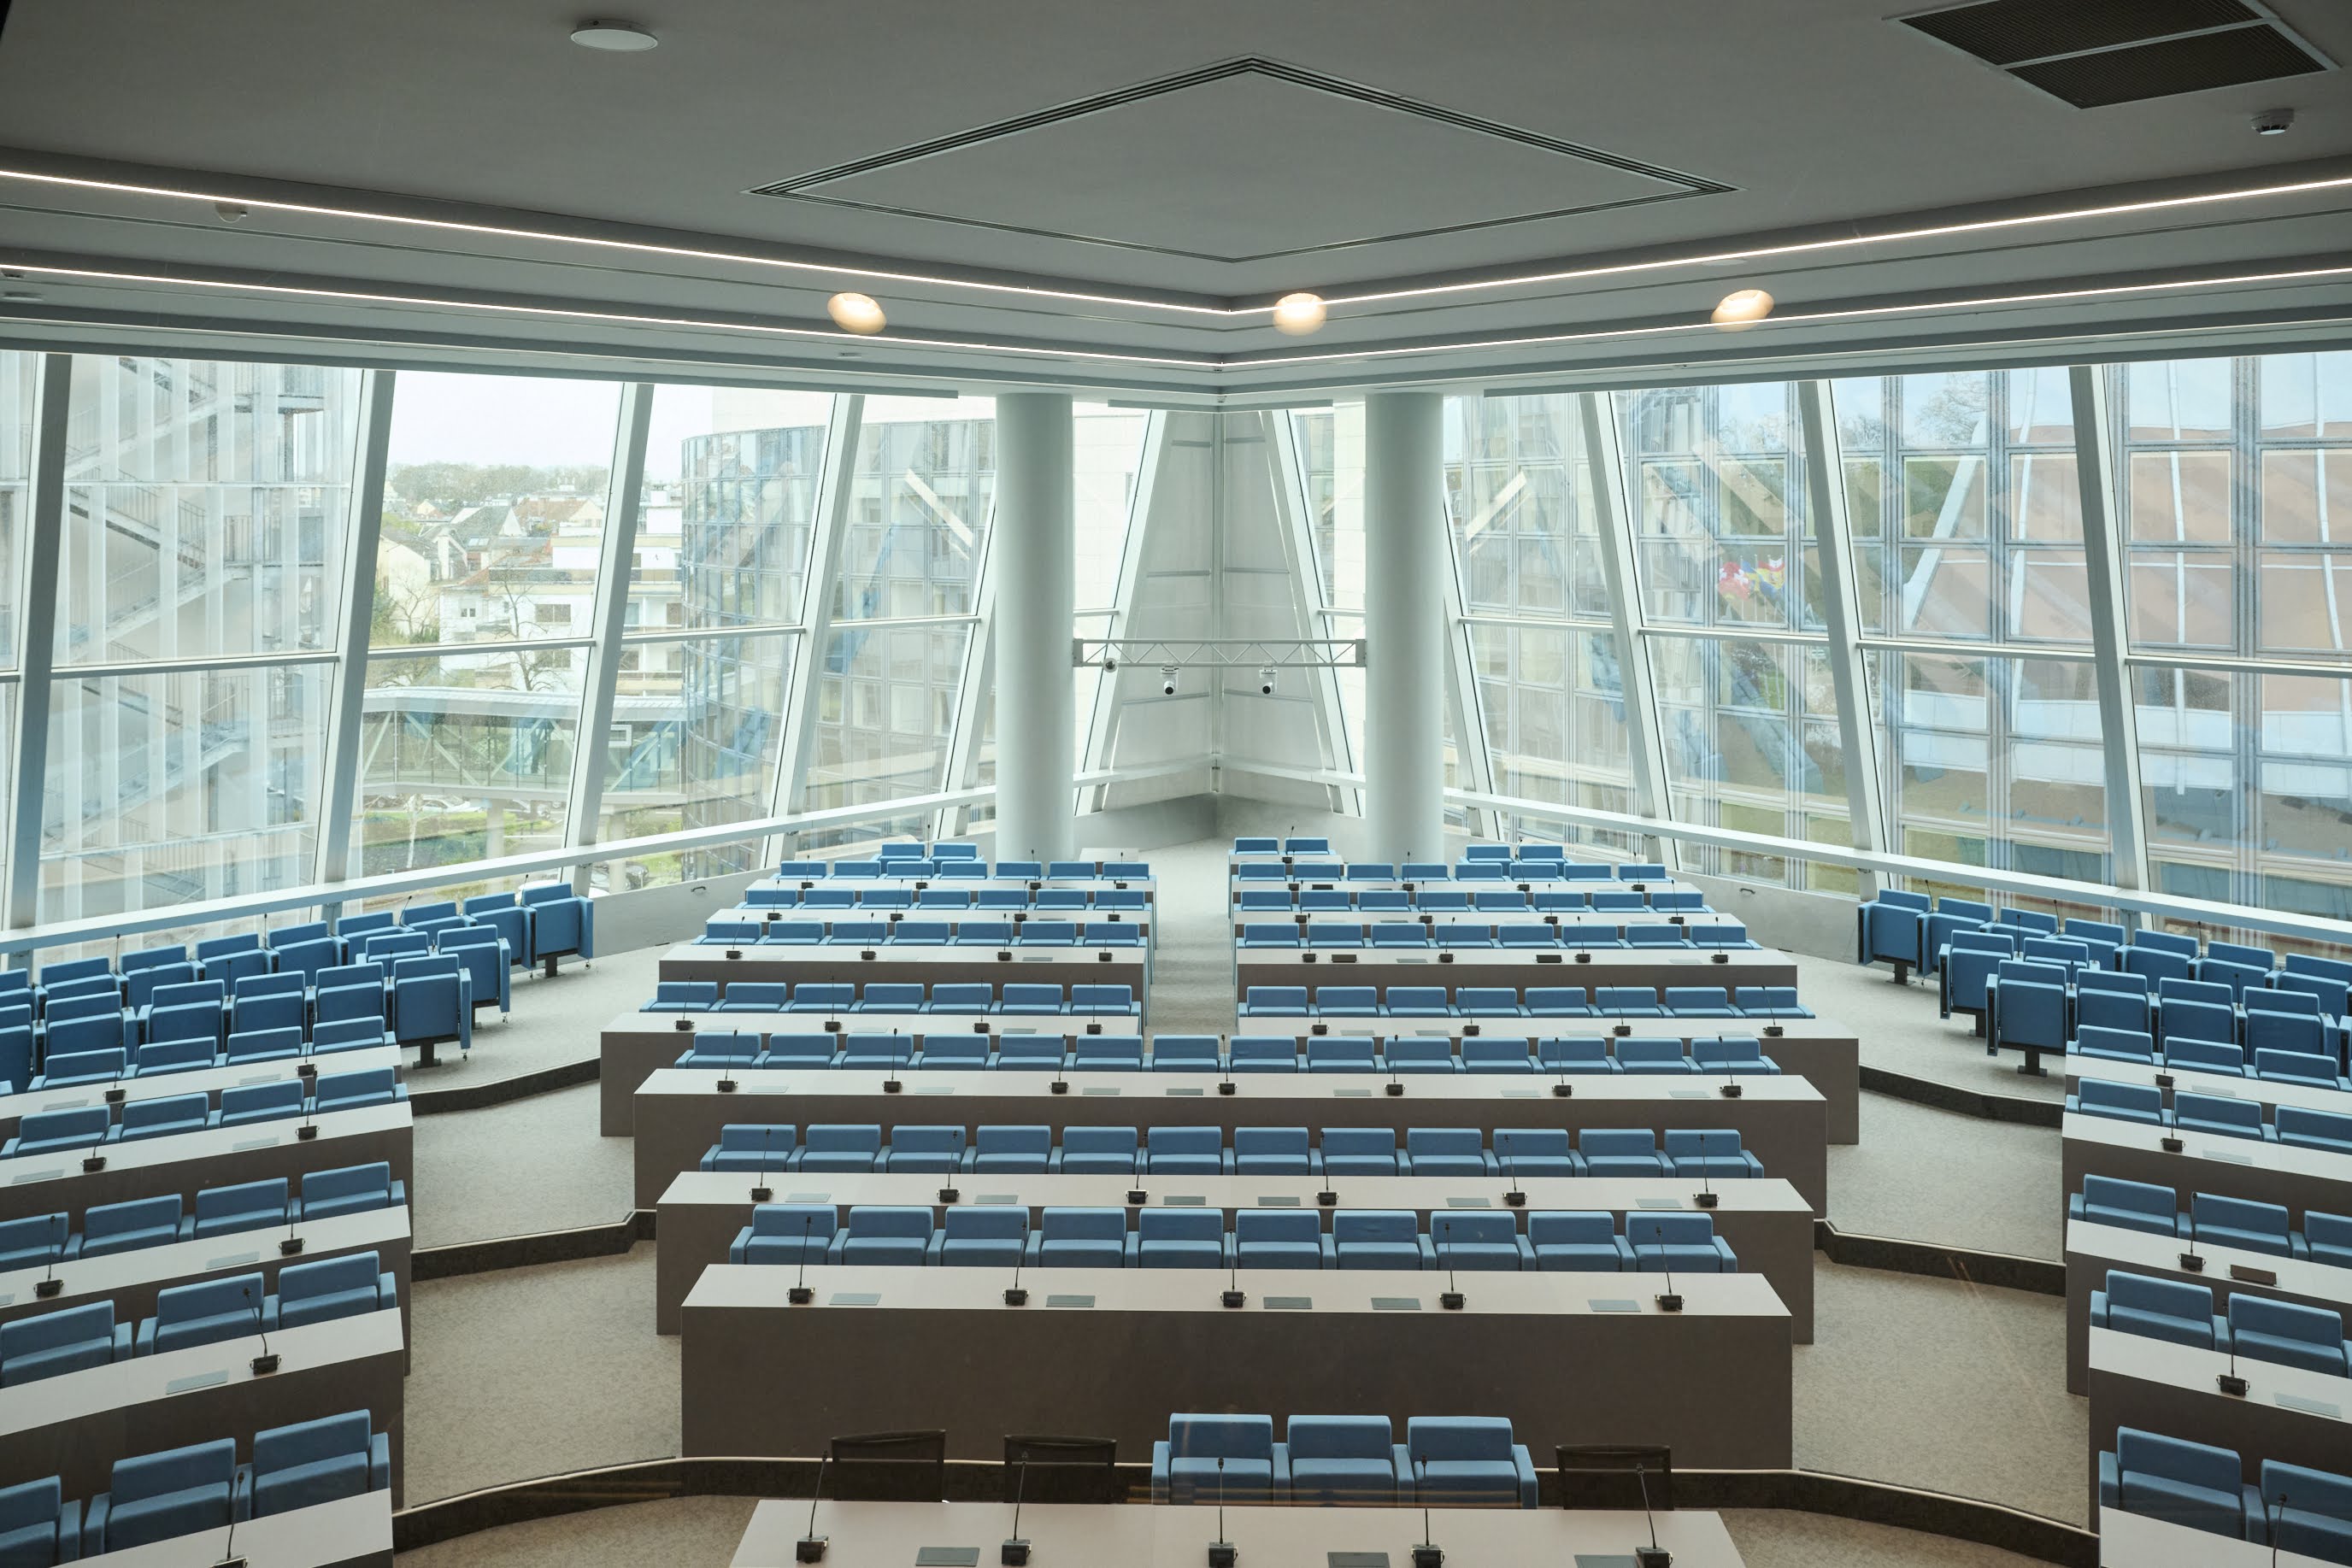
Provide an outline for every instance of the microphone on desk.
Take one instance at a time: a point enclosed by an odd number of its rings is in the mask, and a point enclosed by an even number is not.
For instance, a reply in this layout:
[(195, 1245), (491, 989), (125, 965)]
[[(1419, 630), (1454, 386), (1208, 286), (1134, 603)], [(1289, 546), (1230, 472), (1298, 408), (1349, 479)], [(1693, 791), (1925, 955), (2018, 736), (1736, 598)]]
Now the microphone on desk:
[(246, 1568), (246, 1559), (236, 1554), (234, 1549), (236, 1521), (233, 1510), (225, 1540), (223, 1556), (213, 1563), (210, 1568)]
[(1222, 1062), (1222, 1073), (1217, 1092), (1222, 1095), (1232, 1095), (1237, 1092), (1232, 1075), (1232, 1049), (1231, 1037), (1227, 1037), (1224, 1042), (1225, 1048)]
[(2246, 1380), (2235, 1373), (2235, 1345), (2233, 1338), (2229, 1354), (2228, 1370), (2216, 1377), (2217, 1389), (2224, 1395), (2234, 1397), (2242, 1397), (2247, 1394), (2248, 1386)]
[(1390, 1081), (1385, 1087), (1386, 1093), (1391, 1097), (1402, 1096), (1405, 1092), (1404, 1087), (1402, 1083), (1395, 1062), (1391, 1060), (1390, 1069), (1391, 1076)]
[[(899, 1037), (894, 1030), (892, 1038), (890, 1063), (881, 1088), (884, 1092), (893, 1094), (901, 1092), (903, 1086), (899, 1077), (900, 1063), (898, 1051)], [(912, 1040), (908, 1039), (908, 1057), (911, 1061), (913, 1048)]]
[(1228, 1287), (1220, 1294), (1223, 1307), (1233, 1309), (1244, 1307), (1246, 1300), (1245, 1293), (1239, 1290), (1237, 1273), (1237, 1248), (1228, 1261), (1229, 1272)]
[(788, 1289), (788, 1301), (794, 1305), (808, 1304), (814, 1301), (814, 1291), (804, 1284), (807, 1249), (813, 1234), (813, 1215), (803, 1215), (803, 1233), (797, 1261), (798, 1265), (794, 1284)]
[(1207, 1558), (1210, 1568), (1236, 1568), (1238, 1555), (1236, 1548), (1225, 1539), (1224, 1516), (1224, 1458), (1221, 1455), (1217, 1459), (1218, 1489), (1218, 1538), (1208, 1546)]
[(1507, 1150), (1503, 1155), (1510, 1186), (1505, 1196), (1506, 1206), (1513, 1208), (1525, 1207), (1526, 1196), (1517, 1181), (1515, 1161), (1512, 1152)]
[(1025, 1257), (1028, 1234), (1027, 1211), (1024, 1207), (1012, 1283), (1003, 1292), (1003, 1302), (1009, 1306), (1023, 1306), (1028, 1302), (1028, 1291), (1020, 1285), (1020, 1274)]
[(241, 1294), (255, 1314), (261, 1352), (250, 1361), (250, 1370), (257, 1376), (273, 1374), (279, 1369), (280, 1356), (268, 1351), (263, 1303), (255, 1301), (253, 1287), (248, 1283), (241, 1287)]
[[(281, 1257), (290, 1257), (299, 1255), (304, 1249), (305, 1239), (296, 1233), (296, 1228), (299, 1221), (299, 1210), (296, 1207), (289, 1218), (287, 1235), (280, 1239), (278, 1249)], [(289, 1208), (295, 1207), (289, 1203)]]
[(2288, 1494), (2283, 1490), (2279, 1494), (2275, 1514), (2265, 1505), (2265, 1521), (2272, 1546), (2272, 1568), (2276, 1568), (2280, 1545), (2278, 1526), (2289, 1500)]
[[(1066, 1073), (1070, 1052), (1066, 1049), (1057, 1063), (1055, 1077), (1049, 1085), (1049, 1092), (1055, 1095), (1066, 1095), (1068, 1089)], [(1065, 1040), (1066, 1048), (1068, 1042)]]
[(755, 1184), (750, 1190), (751, 1200), (755, 1203), (764, 1203), (772, 1199), (772, 1189), (767, 1185), (765, 1168), (772, 1148), (772, 1128), (763, 1125), (761, 1135), (761, 1156), (759, 1167), (755, 1174)]
[(126, 1092), (121, 1082), (122, 1065), (117, 1065), (103, 1097), (106, 1103), (111, 1105), (121, 1103), (126, 1097)]
[(1448, 1276), (1447, 1290), (1441, 1293), (1441, 1306), (1447, 1310), (1461, 1310), (1465, 1303), (1465, 1297), (1457, 1290), (1451, 1253), (1451, 1221), (1449, 1218), (1442, 1223), (1441, 1232), (1444, 1239), (1439, 1247)]
[(1646, 1488), (1646, 1466), (1637, 1460), (1634, 1469), (1641, 1492), (1645, 1518), (1651, 1539), (1647, 1547), (1637, 1546), (1633, 1554), (1637, 1568), (1670, 1568), (1673, 1561), (1672, 1554), (1658, 1544), (1655, 1534), (1654, 1517), (1651, 1511)]
[(821, 1457), (813, 1491), (809, 1521), (803, 1535), (795, 1545), (795, 1562), (803, 1563), (819, 1563), (824, 1560), (828, 1537), (816, 1536), (814, 1527), (822, 1490), (822, 1482), (825, 1466), (830, 1457), (829, 1453)]
[(1020, 1536), (1019, 1522), (1028, 1460), (1025, 1452), (1021, 1460), (1016, 1478), (1016, 1495), (1011, 1535), (1001, 1543), (1000, 1563), (1009, 1568), (1022, 1568), (1030, 1562), (1030, 1543)]
[(36, 1282), (35, 1292), (37, 1299), (50, 1299), (61, 1293), (64, 1282), (55, 1276), (55, 1266), (64, 1247), (61, 1241), (47, 1249), (47, 1257), (43, 1279)]
[[(1556, 1078), (1551, 1092), (1554, 1097), (1566, 1098), (1572, 1097), (1573, 1088), (1568, 1081), (1566, 1054), (1563, 1047), (1556, 1060)], [(1555, 1040), (1555, 1045), (1562, 1045), (1561, 1041)], [(1540, 1041), (1537, 1049), (1540, 1051)]]
[(1444, 1553), (1432, 1542), (1431, 1511), (1426, 1485), (1426, 1458), (1416, 1456), (1412, 1460), (1423, 1516), (1423, 1541), (1412, 1548), (1412, 1558), (1413, 1568), (1442, 1568)]
[(1714, 1209), (1717, 1205), (1719, 1197), (1712, 1192), (1710, 1169), (1711, 1156), (1706, 1155), (1703, 1142), (1698, 1160), (1701, 1166), (1702, 1182), (1702, 1191), (1693, 1197), (1697, 1207), (1702, 1209)]
[(1680, 1312), (1684, 1306), (1684, 1298), (1674, 1291), (1670, 1268), (1664, 1270), (1665, 1288), (1664, 1291), (1656, 1295), (1654, 1300), (1662, 1312)]
[(2189, 1230), (2189, 1249), (2179, 1255), (2178, 1262), (2180, 1269), (2192, 1273), (2204, 1272), (2206, 1260), (2196, 1252), (2196, 1224), (2193, 1207), (2187, 1217)]
[(107, 1162), (105, 1155), (101, 1151), (103, 1144), (94, 1144), (91, 1153), (84, 1157), (81, 1163), (81, 1168), (84, 1174), (95, 1174), (105, 1169)]
[[(1720, 1096), (1728, 1099), (1742, 1098), (1744, 1092), (1743, 1086), (1737, 1081), (1730, 1054), (1727, 1049), (1723, 1061), (1723, 1082), (1718, 1091)], [(1724, 1038), (1718, 1035), (1718, 1042)]]
[(297, 1130), (297, 1140), (302, 1142), (314, 1141), (318, 1132), (314, 1120), (315, 1099), (313, 1094), (306, 1092), (303, 1096), (303, 1119)]

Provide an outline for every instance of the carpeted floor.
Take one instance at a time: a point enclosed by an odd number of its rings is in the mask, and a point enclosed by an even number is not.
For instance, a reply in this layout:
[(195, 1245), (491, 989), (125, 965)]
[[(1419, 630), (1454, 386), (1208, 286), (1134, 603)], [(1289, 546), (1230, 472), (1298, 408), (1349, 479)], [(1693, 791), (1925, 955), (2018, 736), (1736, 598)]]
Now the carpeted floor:
[(2043, 1101), (2063, 1099), (2063, 1071), (2032, 1078), (2018, 1071), (2022, 1054), (2013, 1051), (1991, 1058), (1967, 1017), (1938, 1018), (1937, 982), (1914, 977), (1902, 988), (1895, 985), (1887, 967), (1866, 967), (1796, 954), (1801, 998), (1818, 1013), (1850, 1026), (1858, 1033), (1864, 1065), (1958, 1086), (1988, 1094)]
[(599, 1086), (591, 1082), (476, 1111), (418, 1117), (415, 1128), (415, 1182), (412, 1200), (415, 1243), (423, 1247), (610, 1223), (627, 1218), (633, 1205), (633, 1141), (599, 1136)]
[(1841, 1230), (2053, 1260), (2061, 1258), (2060, 1144), (2056, 1130), (1990, 1122), (1865, 1092), (1862, 1143), (1829, 1146), (1830, 1218)]
[(1727, 1511), (1722, 1516), (1747, 1568), (2025, 1568), (2036, 1560), (1990, 1548), (1903, 1530), (1803, 1513), (1759, 1511)]
[[(640, 1568), (654, 1563), (667, 1568), (720, 1568), (729, 1563), (757, 1505), (753, 1499), (697, 1498), (623, 1506), (500, 1528), (398, 1555), (402, 1568), (470, 1568), (473, 1564), (496, 1563), (500, 1568)], [(1876, 1568), (1859, 1559), (1856, 1568)]]
[(517, 971), (512, 977), (511, 1012), (503, 1016), (488, 1007), (478, 1011), (472, 1053), (462, 1057), (451, 1045), (438, 1048), (444, 1064), (407, 1074), (413, 1094), (504, 1080), (560, 1064), (594, 1059), (600, 1029), (615, 1014), (633, 1009), (653, 993), (661, 946), (618, 954), (584, 967), (567, 958), (552, 980), (536, 972)]

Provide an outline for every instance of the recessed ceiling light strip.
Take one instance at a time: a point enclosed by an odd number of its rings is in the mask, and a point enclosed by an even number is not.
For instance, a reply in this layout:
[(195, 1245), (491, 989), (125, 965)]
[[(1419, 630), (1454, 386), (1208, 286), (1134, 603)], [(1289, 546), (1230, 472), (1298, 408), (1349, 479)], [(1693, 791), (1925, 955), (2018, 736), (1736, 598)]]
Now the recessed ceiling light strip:
[[(1234, 307), (1199, 305), (1108, 293), (941, 276), (716, 249), (254, 197), (0, 167), (2, 180), (231, 206), (662, 256), (775, 268), (838, 278), (846, 277), (1170, 313), (1215, 319), (1274, 317), (1277, 302)], [(2352, 175), (1889, 231), (1625, 263), (1511, 275), (1465, 282), (1324, 296), (1327, 308), (1503, 291), (1554, 284), (1828, 252), (2226, 204), (2288, 197), (2352, 188)]]

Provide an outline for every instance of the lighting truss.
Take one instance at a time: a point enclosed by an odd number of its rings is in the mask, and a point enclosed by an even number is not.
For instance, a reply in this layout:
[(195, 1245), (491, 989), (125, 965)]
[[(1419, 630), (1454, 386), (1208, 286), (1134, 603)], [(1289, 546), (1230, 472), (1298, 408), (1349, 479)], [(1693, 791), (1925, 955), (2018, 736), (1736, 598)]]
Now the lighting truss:
[(1118, 639), (1073, 638), (1074, 666), (1115, 670), (1123, 664), (1154, 665), (1167, 669), (1198, 668), (1308, 669), (1364, 668), (1366, 662), (1363, 638), (1286, 639)]

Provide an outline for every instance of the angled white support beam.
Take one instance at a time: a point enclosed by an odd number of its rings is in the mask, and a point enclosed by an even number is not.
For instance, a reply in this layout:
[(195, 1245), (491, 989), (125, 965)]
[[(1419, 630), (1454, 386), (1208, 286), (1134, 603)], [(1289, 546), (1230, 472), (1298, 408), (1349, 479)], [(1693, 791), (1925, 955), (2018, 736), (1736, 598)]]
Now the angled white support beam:
[[(1131, 622), (1146, 554), (1147, 537), (1162, 465), (1168, 456), (1168, 412), (1158, 409), (1148, 413), (1136, 485), (1130, 496), (1107, 632), (1112, 640), (1123, 636)], [(1082, 737), (1081, 774), (1097, 773), (1107, 768), (1115, 747), (1121, 708), (1116, 698), (1119, 684), (1115, 674), (1107, 672), (1097, 679)], [(1101, 810), (1108, 800), (1108, 785), (1091, 787), (1091, 809)]]
[(325, 786), (314, 880), (324, 884), (344, 882), (352, 871), (351, 846), (356, 811), (369, 647), (390, 433), (396, 392), (396, 371), (363, 371), (358, 410), (358, 447), (347, 504), (338, 578), (343, 612), (325, 739)]
[[(1437, 513), (1444, 530), (1446, 567), (1443, 581), (1449, 654), (1445, 696), (1451, 718), (1456, 755), (1457, 776), (1462, 787), (1482, 794), (1495, 793), (1493, 755), (1480, 698), (1462, 575), (1462, 557), (1448, 514), (1449, 504), (1441, 476)], [(1499, 812), (1473, 810), (1469, 814), (1474, 830), (1482, 817), (1488, 835), (1501, 837), (1504, 818)]]
[[(1829, 661), (1841, 733), (1853, 843), (1857, 849), (1882, 853), (1888, 849), (1880, 777), (1865, 671), (1857, 640), (1863, 622), (1850, 550), (1851, 533), (1842, 455), (1829, 382), (1817, 380), (1801, 382), (1797, 388), (1807, 461), (1808, 503), (1818, 538), (1823, 591), (1822, 609), (1830, 643)], [(1862, 873), (1861, 895), (1866, 899), (1875, 893), (1875, 873)]]
[[(619, 671), (624, 658), (623, 632), (629, 596), (650, 418), (656, 392), (652, 383), (631, 383), (624, 388), (618, 413), (614, 459), (610, 468), (600, 564), (590, 622), (595, 641), (589, 651), (573, 755), (565, 840), (572, 847), (589, 846), (597, 842), (606, 770), (606, 757)], [(587, 893), (590, 865), (582, 862), (572, 873), (575, 892)]]
[(2074, 365), (2069, 371), (2088, 596), (2115, 882), (2120, 889), (2152, 890), (2135, 706), (2127, 665), (2122, 519), (2116, 489), (2117, 468), (2105, 371), (2095, 365)]
[(65, 477), (73, 361), (68, 354), (44, 355), (37, 369), (28, 526), (18, 544), (18, 571), (15, 588), (19, 644), (14, 760), (13, 829), (8, 849), (5, 924), (11, 930), (33, 926), (37, 917), (60, 562), (65, 511)]
[[(1289, 413), (1277, 411), (1264, 413), (1218, 416), (1221, 455), (1224, 421), (1233, 417), (1263, 419), (1268, 474), (1278, 522), (1277, 531), (1291, 587), (1295, 622), (1301, 638), (1326, 636), (1331, 632), (1329, 586), (1322, 581), (1313, 546), (1312, 512), (1298, 456), (1295, 426)], [(1314, 674), (1315, 711), (1322, 752), (1337, 774), (1358, 773), (1353, 737), (1348, 733), (1336, 673), (1320, 668)], [(1331, 786), (1333, 810), (1351, 809), (1356, 816), (1364, 813), (1364, 792), (1360, 787), (1345, 790)]]
[[(805, 794), (805, 774), (814, 752), (824, 662), (827, 655), (848, 510), (854, 491), (864, 399), (849, 394), (834, 399), (820, 469), (809, 560), (803, 577), (799, 622), (805, 629), (787, 691), (772, 814), (780, 818), (796, 813)], [(782, 841), (770, 846), (771, 859), (789, 846)]]
[[(1664, 821), (1670, 815), (1670, 798), (1647, 649), (1645, 643), (1632, 539), (1637, 524), (1629, 504), (1626, 475), (1611, 393), (1584, 392), (1578, 395), (1580, 421), (1617, 647), (1636, 817)], [(1653, 835), (1647, 840), (1670, 867), (1680, 862), (1675, 839)]]
[[(971, 630), (947, 741), (944, 787), (950, 791), (970, 788), (975, 783), (983, 731), (980, 710), (985, 695), (993, 689), (996, 531), (994, 525), (994, 492), (981, 556), (976, 565), (973, 592), (975, 618)], [(933, 816), (932, 838), (947, 838), (964, 831), (971, 810), (968, 804), (942, 807)]]
[(1001, 852), (1045, 860), (1067, 857), (1075, 849), (1075, 670), (1066, 653), (1075, 610), (1075, 422), (1072, 398), (1066, 392), (1001, 392), (996, 401), (996, 522), (993, 549), (1001, 563), (996, 591), (1004, 612), (997, 626), (997, 843)]

